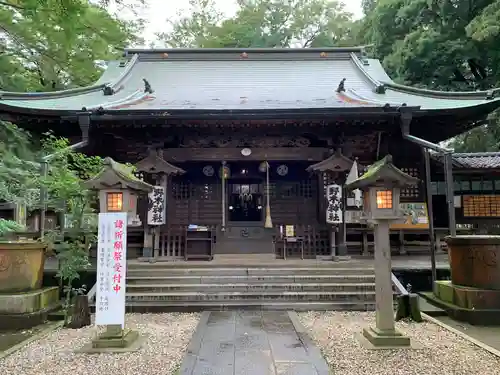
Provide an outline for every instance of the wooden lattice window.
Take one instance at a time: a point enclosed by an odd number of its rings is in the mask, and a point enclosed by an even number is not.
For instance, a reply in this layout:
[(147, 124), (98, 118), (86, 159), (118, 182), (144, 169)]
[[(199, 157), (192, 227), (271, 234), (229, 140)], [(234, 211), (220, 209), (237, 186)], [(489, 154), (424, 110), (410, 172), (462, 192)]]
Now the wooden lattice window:
[(463, 217), (500, 217), (500, 195), (463, 195)]
[(264, 194), (268, 195), (267, 194), (267, 190), (269, 190), (269, 195), (271, 199), (275, 199), (277, 196), (277, 184), (273, 182), (270, 182), (268, 187), (267, 184), (264, 188)]
[(313, 187), (313, 181), (309, 180), (304, 180), (300, 182), (299, 187), (299, 193), (300, 197), (307, 198), (311, 198), (314, 196)]
[(298, 196), (297, 191), (297, 184), (292, 182), (287, 182), (289, 183), (284, 183), (280, 184), (279, 189), (279, 194), (278, 198), (284, 199), (289, 198), (295, 198)]
[(119, 192), (114, 192), (112, 193), (107, 193), (106, 196), (106, 208), (108, 212), (121, 212), (123, 209), (123, 193)]
[(217, 200), (220, 196), (220, 194), (218, 190), (214, 184), (210, 183), (204, 183), (206, 184), (201, 184), (196, 187), (196, 191), (195, 198), (201, 200)]
[(173, 199), (178, 200), (185, 200), (190, 198), (193, 194), (191, 184), (188, 182), (177, 182), (172, 184), (172, 195)]
[[(420, 190), (418, 185), (414, 185), (416, 186), (411, 186), (405, 189), (401, 190), (400, 197), (404, 199), (404, 198), (409, 199), (418, 199), (420, 196)], [(404, 167), (400, 169), (404, 172), (408, 174), (413, 177), (419, 178), (419, 168), (414, 168)]]

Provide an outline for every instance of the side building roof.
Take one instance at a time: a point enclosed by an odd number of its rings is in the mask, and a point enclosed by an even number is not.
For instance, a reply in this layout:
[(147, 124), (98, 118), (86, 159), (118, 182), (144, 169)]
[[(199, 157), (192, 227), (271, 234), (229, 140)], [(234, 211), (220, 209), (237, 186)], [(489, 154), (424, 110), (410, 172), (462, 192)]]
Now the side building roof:
[[(496, 169), (500, 169), (500, 152), (480, 152), (478, 153), (453, 153), (452, 156), (453, 168), (465, 170), (475, 170)], [(440, 163), (444, 162), (442, 156), (435, 153), (431, 153), (432, 157)]]

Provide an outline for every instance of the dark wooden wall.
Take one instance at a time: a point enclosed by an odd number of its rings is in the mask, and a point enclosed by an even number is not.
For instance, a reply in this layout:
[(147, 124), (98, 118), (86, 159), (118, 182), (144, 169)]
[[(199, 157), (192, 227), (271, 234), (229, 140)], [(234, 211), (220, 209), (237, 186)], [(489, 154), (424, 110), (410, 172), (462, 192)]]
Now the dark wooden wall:
[[(222, 183), (219, 175), (220, 163), (191, 163), (179, 165), (188, 172), (185, 175), (171, 178), (169, 182), (168, 195), (168, 213), (167, 220), (169, 224), (183, 224), (220, 225), (222, 221)], [(313, 225), (318, 223), (319, 194), (318, 177), (306, 172), (308, 162), (270, 162), (270, 197), (271, 215), (274, 223), (278, 225), (306, 224)], [(285, 164), (288, 171), (287, 176), (280, 176), (277, 172), (277, 168)], [(212, 176), (205, 176), (202, 171), (208, 167), (215, 172)], [(234, 177), (240, 163), (227, 164), (232, 168)], [(265, 192), (265, 173), (261, 173), (262, 192)], [(251, 163), (251, 170), (258, 170), (258, 163)]]

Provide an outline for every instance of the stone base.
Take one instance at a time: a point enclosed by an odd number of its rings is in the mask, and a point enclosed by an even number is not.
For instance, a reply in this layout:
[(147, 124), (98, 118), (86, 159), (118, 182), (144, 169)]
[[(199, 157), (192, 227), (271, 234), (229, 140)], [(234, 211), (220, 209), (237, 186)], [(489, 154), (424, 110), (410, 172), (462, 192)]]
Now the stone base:
[(491, 290), (468, 287), (452, 284), (452, 282), (448, 280), (439, 280), (434, 282), (434, 293), (437, 298), (447, 303), (455, 305), (461, 308), (480, 310), (500, 309), (500, 290)]
[(214, 256), (214, 261), (219, 262), (233, 262), (237, 261), (246, 262), (267, 262), (276, 260), (276, 255), (273, 253), (263, 253), (259, 254), (218, 254)]
[(385, 348), (389, 349), (398, 348), (411, 348), (411, 341), (409, 337), (403, 335), (396, 330), (392, 331), (381, 331), (376, 328), (365, 328), (363, 331), (363, 336), (376, 348)]
[(349, 261), (351, 260), (351, 256), (346, 255), (344, 256), (334, 256), (332, 257), (333, 261), (340, 262), (345, 261)]
[(116, 353), (131, 352), (139, 350), (142, 344), (137, 331), (129, 330), (124, 330), (122, 333), (121, 326), (119, 330), (112, 329), (108, 329), (104, 332), (96, 339), (82, 348), (79, 352), (86, 353)]
[(23, 293), (4, 294), (0, 294), (0, 330), (27, 329), (40, 324), (47, 320), (47, 315), (60, 307), (59, 294), (59, 287), (50, 287), (42, 289)]
[(491, 325), (500, 326), (500, 321), (497, 316), (500, 316), (500, 291), (479, 289), (454, 285), (449, 281), (444, 281), (440, 280), (435, 282), (434, 287), (434, 294), (428, 293), (422, 295), (430, 302), (446, 311), (449, 316), (457, 320), (467, 322), (473, 325)]

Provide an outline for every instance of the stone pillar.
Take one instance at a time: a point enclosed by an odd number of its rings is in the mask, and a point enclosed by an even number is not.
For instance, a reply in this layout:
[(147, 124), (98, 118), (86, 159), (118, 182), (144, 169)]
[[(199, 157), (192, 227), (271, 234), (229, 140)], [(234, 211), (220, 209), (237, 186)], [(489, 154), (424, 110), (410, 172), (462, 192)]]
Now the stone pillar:
[(391, 257), (389, 231), (389, 222), (384, 220), (376, 224), (374, 231), (376, 245), (374, 257), (375, 265), (376, 299), (376, 328), (380, 331), (394, 331), (395, 326), (393, 312), (393, 295), (391, 275)]
[(389, 220), (378, 219), (374, 226), (374, 242), (375, 240), (374, 258), (376, 290), (376, 326), (373, 328), (365, 328), (362, 335), (376, 348), (389, 348), (410, 347), (410, 338), (399, 333), (395, 328), (394, 310), (392, 282), (391, 277), (392, 273), (391, 264), (391, 255), (389, 231)]

